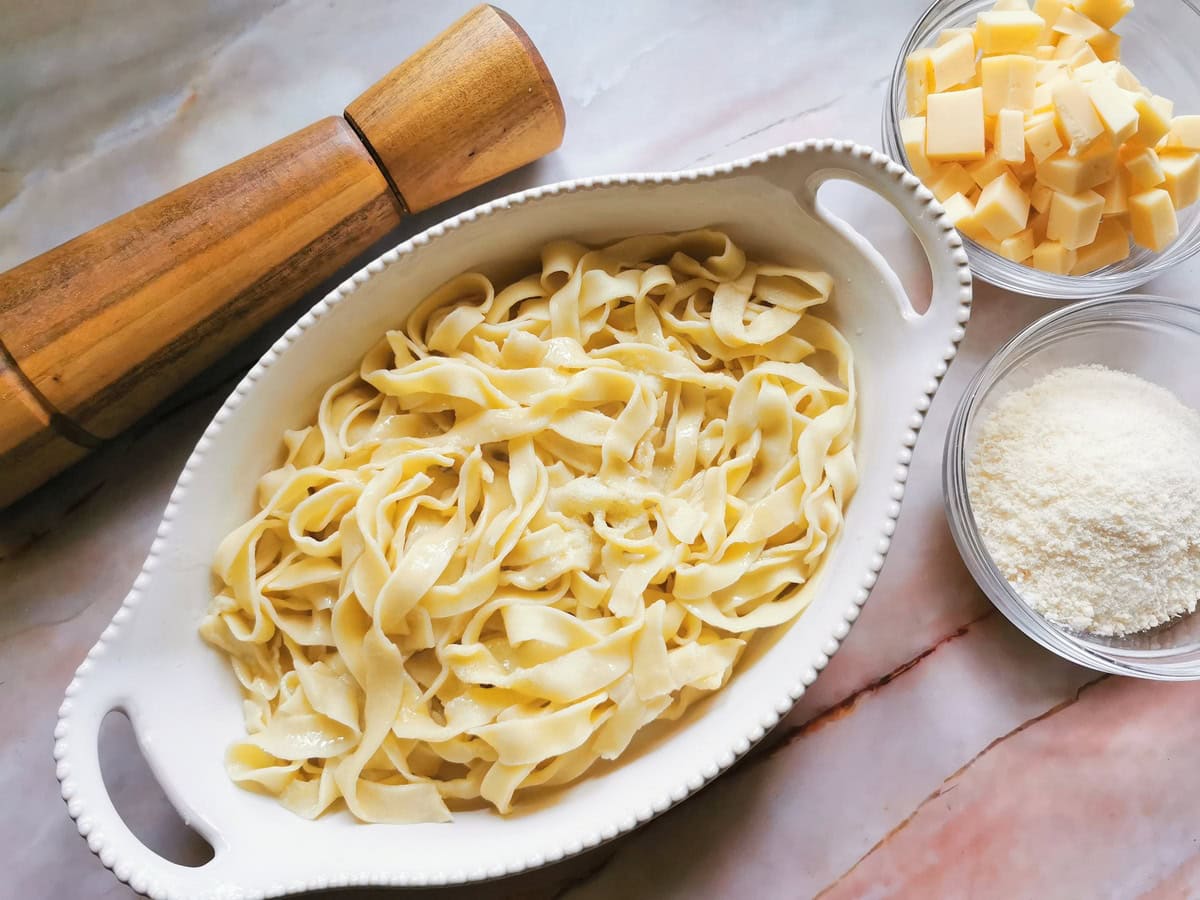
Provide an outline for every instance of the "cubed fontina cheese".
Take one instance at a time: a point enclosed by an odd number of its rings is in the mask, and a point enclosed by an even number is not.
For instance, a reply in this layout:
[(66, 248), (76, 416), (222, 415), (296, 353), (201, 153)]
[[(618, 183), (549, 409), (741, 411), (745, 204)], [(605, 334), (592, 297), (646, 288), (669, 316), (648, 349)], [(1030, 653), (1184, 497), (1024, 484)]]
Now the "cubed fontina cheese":
[(1130, 11), (1134, 8), (1134, 0), (1074, 0), (1074, 9), (1081, 15), (1086, 17), (1104, 29), (1110, 29)]
[(1023, 163), (1026, 158), (1024, 123), (1024, 113), (1019, 109), (1001, 109), (997, 116), (993, 144), (999, 159), (1007, 163)]
[(1119, 262), (1127, 258), (1130, 252), (1128, 233), (1116, 218), (1106, 218), (1101, 221), (1094, 239), (1090, 244), (1077, 250), (1076, 260), (1071, 269), (1070, 274), (1075, 275), (1085, 274), (1099, 268)]
[(1042, 37), (1043, 42), (1053, 41), (1057, 36), (1053, 31), (1053, 26), (1064, 9), (1073, 6), (1071, 0), (1035, 0), (1032, 8), (1034, 12), (1043, 18), (1045, 25)]
[(1106, 77), (1100, 77), (1086, 84), (1087, 94), (1101, 121), (1110, 136), (1118, 145), (1126, 141), (1137, 132), (1139, 116), (1128, 93)]
[(994, 180), (1010, 170), (994, 150), (986, 153), (984, 159), (966, 165), (966, 171), (974, 181), (981, 189)]
[(1087, 149), (1104, 131), (1103, 125), (1083, 85), (1073, 80), (1065, 79), (1052, 83), (1052, 100), (1058, 121), (1069, 142), (1070, 154), (1077, 155)]
[(933, 76), (932, 90), (939, 92), (971, 80), (976, 73), (974, 40), (970, 34), (961, 34), (944, 44), (935, 48), (932, 52), (930, 58)]
[(1165, 178), (1158, 155), (1153, 149), (1131, 147), (1122, 149), (1122, 164), (1129, 176), (1131, 193), (1138, 193), (1161, 184)]
[(1050, 157), (1062, 147), (1062, 142), (1052, 114), (1048, 114), (1038, 120), (1032, 120), (1026, 124), (1025, 139), (1030, 152), (1037, 164)]
[(1094, 189), (1104, 197), (1105, 203), (1103, 214), (1106, 216), (1123, 214), (1127, 212), (1128, 186), (1129, 179), (1127, 173), (1118, 171), (1114, 176)]
[(1128, 200), (1130, 226), (1134, 241), (1141, 246), (1159, 253), (1174, 240), (1178, 233), (1177, 217), (1168, 192), (1160, 188), (1155, 188), (1130, 196)]
[(1137, 94), (1132, 97), (1132, 102), (1138, 114), (1138, 123), (1134, 138), (1140, 144), (1147, 147), (1152, 147), (1171, 130), (1170, 114), (1163, 115), (1163, 105), (1155, 102), (1155, 98)]
[(974, 213), (974, 205), (962, 194), (955, 194), (943, 202), (945, 212), (951, 223), (958, 227), (972, 217)]
[(1052, 27), (1053, 31), (1063, 34), (1077, 37), (1086, 42), (1101, 36), (1105, 29), (1094, 21), (1075, 10), (1068, 7), (1063, 9)]
[(980, 64), (981, 83), (983, 94), (984, 111), (986, 115), (996, 115), (1003, 109), (1027, 110), (1033, 108), (1034, 96), (1039, 63), (1031, 57), (1017, 54), (1008, 54), (983, 58)]
[(1026, 229), (1000, 242), (1000, 255), (1005, 257), (1015, 262), (1023, 262), (1031, 256), (1036, 245), (1036, 241), (1032, 229)]
[(923, 48), (913, 52), (907, 59), (905, 64), (906, 78), (906, 102), (909, 115), (914, 116), (925, 113), (927, 97), (933, 85), (932, 50), (928, 48)]
[(1117, 170), (1117, 154), (1110, 146), (1100, 145), (1079, 156), (1072, 156), (1063, 150), (1037, 164), (1036, 175), (1038, 181), (1058, 191), (1073, 194), (1095, 187), (1112, 178)]
[(1200, 150), (1200, 115), (1185, 115), (1174, 117), (1171, 124), (1170, 135), (1172, 139), (1172, 145), (1190, 150)]
[(1012, 236), (1026, 228), (1029, 211), (1029, 198), (1012, 175), (1006, 172), (985, 186), (975, 207), (974, 217), (993, 239), (1000, 241)]
[(1051, 240), (1045, 240), (1038, 244), (1032, 255), (1033, 266), (1038, 269), (1053, 274), (1068, 275), (1074, 265), (1077, 257), (1077, 252), (1064, 247), (1059, 243)]
[(993, 9), (977, 16), (974, 27), (947, 29), (936, 37), (937, 47), (917, 53), (907, 63), (918, 84), (909, 86), (909, 102), (926, 113), (901, 122), (901, 138), (911, 166), (943, 202), (960, 231), (981, 246), (1010, 260), (1060, 274), (1084, 274), (1127, 258), (1131, 240), (1156, 251), (1168, 245), (1178, 234), (1176, 210), (1200, 200), (1200, 115), (1175, 116), (1172, 101), (1152, 93), (1120, 62), (1120, 37), (1111, 29), (1133, 6), (1128, 0), (996, 0)]
[(1200, 155), (1194, 152), (1176, 152), (1167, 150), (1160, 157), (1160, 166), (1164, 174), (1163, 187), (1168, 193), (1176, 210), (1190, 205), (1200, 199)]
[(957, 193), (967, 195), (975, 188), (976, 184), (972, 177), (960, 163), (955, 162), (937, 166), (934, 172), (933, 181), (928, 185), (938, 200), (944, 202), (950, 197)]
[(1105, 200), (1100, 194), (1090, 190), (1075, 194), (1055, 193), (1052, 199), (1047, 230), (1047, 238), (1058, 242), (1068, 249), (1076, 250), (1091, 243), (1095, 238), (1101, 219)]
[(974, 45), (974, 28), (956, 27), (943, 29), (938, 35), (935, 41), (935, 46), (940, 47), (953, 40), (961, 35), (969, 35)]
[(979, 87), (952, 92), (931, 94), (927, 99), (926, 128), (926, 155), (932, 161), (967, 161), (981, 159), (985, 152), (985, 137), (983, 115), (982, 91)]
[(980, 13), (977, 19), (976, 32), (977, 43), (984, 55), (1033, 52), (1045, 28), (1045, 21), (1035, 13), (1017, 10), (995, 10)]
[(1031, 206), (1039, 213), (1043, 213), (1048, 212), (1052, 198), (1055, 192), (1052, 188), (1040, 182), (1035, 182), (1030, 193)]
[(910, 169), (915, 175), (923, 181), (928, 181), (932, 175), (933, 169), (925, 153), (925, 125), (926, 121), (924, 116), (904, 118), (900, 123), (901, 138)]
[(1089, 41), (1089, 46), (1101, 62), (1114, 62), (1120, 58), (1121, 36), (1113, 31), (1103, 31), (1101, 35)]

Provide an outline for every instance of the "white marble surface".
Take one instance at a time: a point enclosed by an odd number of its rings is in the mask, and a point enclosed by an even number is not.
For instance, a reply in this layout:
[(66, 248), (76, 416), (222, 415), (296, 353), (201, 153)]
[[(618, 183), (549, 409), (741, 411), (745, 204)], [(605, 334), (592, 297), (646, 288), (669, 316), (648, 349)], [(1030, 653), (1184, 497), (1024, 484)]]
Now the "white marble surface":
[[(443, 891), (436, 896), (633, 897), (974, 896), (1200, 896), (1200, 787), (1191, 749), (1200, 688), (1104, 679), (1061, 662), (1021, 637), (991, 609), (960, 564), (944, 524), (939, 487), (942, 432), (966, 379), (1005, 337), (1052, 306), (981, 286), (968, 336), (927, 420), (893, 548), (879, 586), (843, 649), (779, 730), (716, 784), (643, 830), (567, 863), (482, 889)], [(216, 0), (195, 4), (0, 0), (0, 268), (11, 266), (85, 229), (344, 106), (350, 98), (467, 8), (466, 0), (437, 4), (400, 0)], [(397, 239), (469, 204), (532, 184), (601, 172), (670, 169), (735, 157), (807, 137), (847, 137), (877, 145), (881, 105), (897, 46), (923, 4), (918, 0), (838, 2), (517, 2), (507, 4), (544, 53), (567, 106), (567, 142), (554, 156), (407, 224)], [(0, 898), (132, 896), (87, 850), (59, 798), (50, 754), (55, 710), (71, 673), (119, 604), (141, 565), (174, 478), (251, 348), (148, 423), (0, 517), (0, 858)], [(106, 754), (123, 812), (149, 845), (181, 859), (196, 859), (197, 846), (163, 808), (136, 764), (128, 735), (114, 731)], [(924, 270), (900, 221), (849, 190), (829, 200), (876, 242), (915, 291)], [(1190, 263), (1150, 287), (1192, 302), (1200, 264)]]

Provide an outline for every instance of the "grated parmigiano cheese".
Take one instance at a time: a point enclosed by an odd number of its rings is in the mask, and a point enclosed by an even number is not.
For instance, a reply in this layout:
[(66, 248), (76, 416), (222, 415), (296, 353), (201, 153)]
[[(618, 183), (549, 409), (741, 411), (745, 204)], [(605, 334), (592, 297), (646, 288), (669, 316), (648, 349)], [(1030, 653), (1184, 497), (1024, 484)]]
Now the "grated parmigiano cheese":
[(1002, 574), (1039, 613), (1062, 626), (1099, 635), (1122, 635), (1151, 628), (1196, 608), (1200, 592), (1200, 414), (1182, 404), (1170, 391), (1130, 374), (1094, 365), (1056, 369), (1025, 389), (1001, 398), (982, 425), (967, 468), (969, 496), (986, 547)]

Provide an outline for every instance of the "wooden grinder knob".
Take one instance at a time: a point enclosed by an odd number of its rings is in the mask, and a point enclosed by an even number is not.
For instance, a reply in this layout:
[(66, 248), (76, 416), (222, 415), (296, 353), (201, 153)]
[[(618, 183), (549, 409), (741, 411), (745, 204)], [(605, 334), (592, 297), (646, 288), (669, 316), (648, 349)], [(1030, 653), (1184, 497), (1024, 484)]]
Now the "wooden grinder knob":
[(356, 259), (399, 224), (404, 213), (421, 211), (536, 159), (560, 145), (565, 122), (561, 100), (543, 60), (523, 30), (503, 11), (480, 5), (354, 100), (343, 117), (330, 117), (105, 224), (0, 275), (0, 508), (19, 498), (133, 423), (316, 285)]

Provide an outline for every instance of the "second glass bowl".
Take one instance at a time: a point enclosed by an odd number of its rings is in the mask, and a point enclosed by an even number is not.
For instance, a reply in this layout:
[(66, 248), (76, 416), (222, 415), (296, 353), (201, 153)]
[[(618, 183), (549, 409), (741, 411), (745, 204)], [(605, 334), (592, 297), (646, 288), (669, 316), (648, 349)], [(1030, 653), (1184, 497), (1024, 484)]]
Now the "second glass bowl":
[[(1158, 0), (1152, 3), (1141, 3), (1116, 26), (1122, 38), (1121, 60), (1150, 89), (1174, 101), (1177, 114), (1200, 114), (1200, 9), (1190, 0)], [(973, 272), (984, 281), (1020, 293), (1066, 300), (1088, 299), (1132, 290), (1200, 251), (1200, 202), (1179, 212), (1179, 238), (1160, 254), (1134, 246), (1128, 259), (1082, 276), (1056, 276), (1007, 259), (963, 237)], [(886, 153), (907, 165), (898, 122), (907, 115), (905, 100), (905, 60), (914, 49), (934, 45), (937, 36), (944, 28), (971, 26), (979, 12), (992, 8), (995, 0), (940, 0), (929, 7), (906, 38), (895, 65), (883, 117), (883, 142)]]
[(1028, 387), (1041, 376), (1061, 367), (1094, 363), (1129, 372), (1172, 391), (1187, 406), (1200, 410), (1200, 309), (1162, 296), (1127, 295), (1071, 305), (1036, 321), (1002, 347), (971, 381), (956, 409), (948, 431), (944, 457), (943, 484), (950, 530), (969, 571), (995, 606), (1023, 632), (1062, 657), (1100, 671), (1159, 680), (1200, 680), (1200, 612), (1173, 620), (1155, 629), (1123, 637), (1103, 637), (1070, 631), (1051, 622), (1035, 611), (1003, 576), (988, 553), (972, 510), (966, 476), (967, 462), (973, 452), (980, 425), (1003, 395)]

